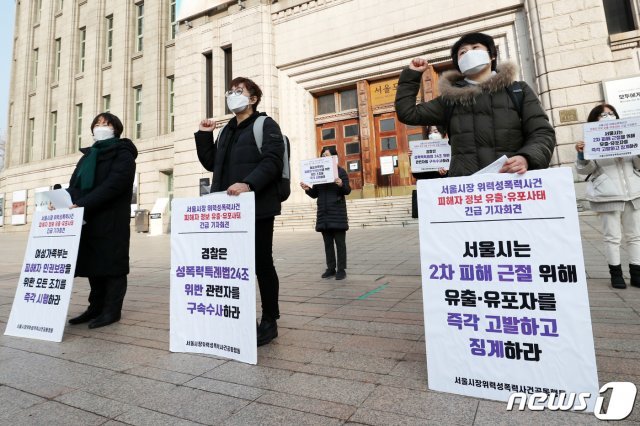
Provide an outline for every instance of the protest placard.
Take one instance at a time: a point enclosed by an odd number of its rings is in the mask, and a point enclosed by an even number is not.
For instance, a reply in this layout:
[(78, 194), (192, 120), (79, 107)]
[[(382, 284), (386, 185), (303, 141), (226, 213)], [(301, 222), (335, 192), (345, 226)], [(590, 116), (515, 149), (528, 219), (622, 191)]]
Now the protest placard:
[(329, 157), (323, 157), (301, 161), (301, 172), (302, 182), (310, 186), (326, 183), (333, 183), (338, 176), (338, 170), (337, 168), (338, 160), (337, 156), (331, 156)]
[(409, 142), (412, 153), (411, 160), (411, 169), (412, 173), (418, 173), (432, 171), (436, 171), (440, 168), (449, 169), (451, 157), (451, 148), (446, 138), (439, 140), (421, 140)]
[(72, 290), (84, 211), (83, 207), (74, 209), (46, 210), (36, 210), (34, 214), (23, 264), (5, 334), (7, 335), (59, 342), (62, 340)]
[(237, 196), (230, 196), (225, 193), (216, 193), (199, 198), (177, 199), (172, 200), (170, 303), (170, 351), (175, 352), (194, 352), (211, 354), (253, 364), (257, 363), (255, 270), (255, 201), (253, 192), (247, 192)]
[(418, 184), (420, 248), (429, 389), (504, 401), (514, 392), (558, 394), (564, 392), (590, 392), (592, 397), (588, 402), (591, 411), (599, 390), (582, 248), (571, 168), (530, 171), (524, 174), (487, 174), (438, 180), (420, 180)]
[(599, 159), (631, 156), (640, 154), (640, 118), (631, 118), (623, 120), (603, 120), (584, 124), (584, 159)]

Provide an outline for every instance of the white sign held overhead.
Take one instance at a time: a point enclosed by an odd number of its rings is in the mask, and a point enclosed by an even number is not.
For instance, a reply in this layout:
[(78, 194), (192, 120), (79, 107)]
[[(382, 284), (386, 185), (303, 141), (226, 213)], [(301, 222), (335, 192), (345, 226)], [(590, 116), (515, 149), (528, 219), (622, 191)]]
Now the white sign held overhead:
[(253, 192), (244, 193), (238, 196), (229, 196), (220, 191), (201, 198), (177, 199), (172, 200), (170, 303), (170, 351), (175, 352), (187, 352), (206, 353), (253, 364), (257, 363), (255, 269), (255, 201)]
[(623, 120), (603, 120), (595, 122), (584, 123), (583, 127), (584, 131), (584, 159), (599, 159), (632, 156), (640, 154), (640, 117), (636, 117)]
[(328, 157), (322, 157), (301, 161), (301, 181), (310, 186), (327, 183), (333, 183), (338, 176), (338, 160), (337, 156), (332, 156)]
[(451, 148), (446, 138), (439, 140), (428, 140), (410, 141), (410, 147), (412, 151), (411, 162), (411, 169), (412, 173), (418, 173), (432, 171), (438, 171), (441, 167), (448, 170), (451, 158)]
[(34, 213), (26, 251), (16, 292), (5, 333), (7, 335), (59, 342), (62, 340), (72, 290), (84, 211), (83, 207), (70, 210), (62, 209), (52, 211), (40, 210)]
[(418, 187), (420, 248), (429, 389), (503, 401), (515, 392), (555, 394), (589, 392), (592, 396), (586, 403), (592, 412), (599, 389), (582, 248), (571, 168), (558, 168), (532, 171), (522, 174), (487, 174), (436, 180), (419, 180)]

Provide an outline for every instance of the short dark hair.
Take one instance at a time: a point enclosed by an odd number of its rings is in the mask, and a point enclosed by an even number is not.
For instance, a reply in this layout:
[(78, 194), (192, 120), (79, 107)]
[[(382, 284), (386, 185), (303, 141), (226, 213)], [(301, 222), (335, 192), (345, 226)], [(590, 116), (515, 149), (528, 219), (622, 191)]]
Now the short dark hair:
[(244, 77), (235, 77), (230, 83), (230, 87), (227, 89), (230, 89), (235, 86), (236, 88), (239, 84), (243, 84), (252, 97), (254, 96), (258, 99), (254, 105), (253, 103), (253, 111), (255, 112), (261, 100), (262, 92), (259, 86), (255, 82), (248, 78)]
[(331, 154), (332, 155), (338, 156), (338, 154), (335, 146), (326, 146), (321, 149), (320, 157), (321, 156), (323, 155), (325, 151), (329, 151)]
[(104, 112), (97, 115), (93, 120), (90, 127), (92, 135), (93, 134), (93, 130), (96, 125), (98, 121), (101, 117), (110, 125), (114, 128), (114, 136), (119, 138), (123, 131), (123, 125), (119, 118), (113, 114), (106, 112)]
[(483, 33), (476, 32), (474, 33), (470, 33), (463, 36), (451, 47), (451, 58), (454, 66), (459, 72), (460, 70), (458, 63), (458, 51), (461, 46), (465, 44), (474, 44), (478, 43), (487, 47), (491, 61), (491, 69), (495, 71), (497, 63), (497, 49), (494, 41), (492, 37)]
[(605, 103), (601, 103), (603, 104), (598, 105), (591, 110), (588, 116), (587, 121), (590, 122), (594, 122), (599, 121), (600, 116), (604, 111), (605, 107), (610, 109), (615, 115), (617, 119), (620, 119), (619, 115), (616, 110), (612, 105)]

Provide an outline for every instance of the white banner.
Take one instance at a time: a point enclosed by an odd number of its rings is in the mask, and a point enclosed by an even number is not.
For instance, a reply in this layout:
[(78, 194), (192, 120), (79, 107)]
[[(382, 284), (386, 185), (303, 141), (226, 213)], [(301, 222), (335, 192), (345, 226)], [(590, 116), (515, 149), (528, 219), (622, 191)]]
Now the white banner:
[(50, 211), (36, 211), (34, 214), (21, 273), (5, 333), (7, 335), (59, 342), (62, 340), (72, 289), (84, 212), (84, 208), (76, 208), (71, 210), (65, 209)]
[(34, 193), (34, 211), (41, 210), (48, 210), (49, 199), (46, 192), (50, 191), (50, 187), (38, 187), (40, 188), (35, 188)]
[(338, 176), (338, 167), (337, 169), (338, 160), (337, 156), (333, 156), (329, 157), (323, 157), (301, 161), (301, 181), (310, 186), (327, 183), (333, 183)]
[(26, 224), (26, 206), (27, 190), (21, 190), (19, 191), (14, 191), (12, 194), (12, 200), (11, 223), (13, 225), (19, 225)]
[(411, 160), (411, 169), (412, 173), (416, 173), (432, 171), (436, 171), (440, 168), (449, 169), (451, 157), (451, 148), (447, 139), (441, 139), (439, 140), (421, 140), (409, 142), (412, 153)]
[(605, 95), (606, 102), (615, 107), (621, 119), (640, 116), (640, 76), (633, 76), (631, 77), (605, 81), (602, 82)]
[(640, 155), (640, 117), (636, 117), (624, 120), (604, 120), (596, 122), (591, 122), (583, 124), (585, 146), (584, 151), (584, 159), (597, 159)]
[(418, 181), (420, 249), (429, 389), (477, 397), (506, 401), (512, 392), (543, 392), (548, 393), (591, 392), (588, 409), (592, 410), (599, 390), (581, 239), (576, 208), (572, 173), (569, 167), (527, 172), (523, 175), (493, 174), (445, 179)]
[(253, 364), (257, 363), (255, 272), (255, 202), (253, 192), (244, 193), (239, 196), (229, 196), (221, 192), (202, 197), (187, 199), (172, 199), (171, 254), (170, 351), (175, 352), (187, 352), (206, 353)]
[(394, 174), (394, 156), (381, 156), (383, 157), (379, 157), (380, 163), (380, 171), (381, 175), (387, 175)]

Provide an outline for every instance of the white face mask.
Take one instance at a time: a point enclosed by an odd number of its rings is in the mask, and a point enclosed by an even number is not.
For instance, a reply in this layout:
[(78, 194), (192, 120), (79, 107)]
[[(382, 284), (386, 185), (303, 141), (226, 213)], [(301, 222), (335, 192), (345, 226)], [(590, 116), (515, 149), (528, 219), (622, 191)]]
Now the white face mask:
[(232, 94), (226, 98), (227, 105), (230, 110), (235, 114), (242, 112), (248, 108), (249, 104), (249, 97), (242, 94), (236, 95), (238, 94)]
[(442, 135), (438, 132), (436, 133), (431, 133), (428, 135), (428, 139), (433, 140), (435, 140), (442, 139)]
[(598, 120), (600, 121), (605, 121), (614, 120), (618, 119), (614, 116), (609, 115), (605, 117), (602, 117)]
[(106, 126), (96, 126), (93, 130), (93, 139), (95, 142), (113, 138), (114, 136), (114, 132), (113, 128)]
[(483, 50), (479, 49), (474, 49), (466, 52), (459, 61), (458, 64), (461, 72), (466, 76), (472, 75), (476, 74), (484, 69), (487, 65), (491, 63), (488, 51)]

